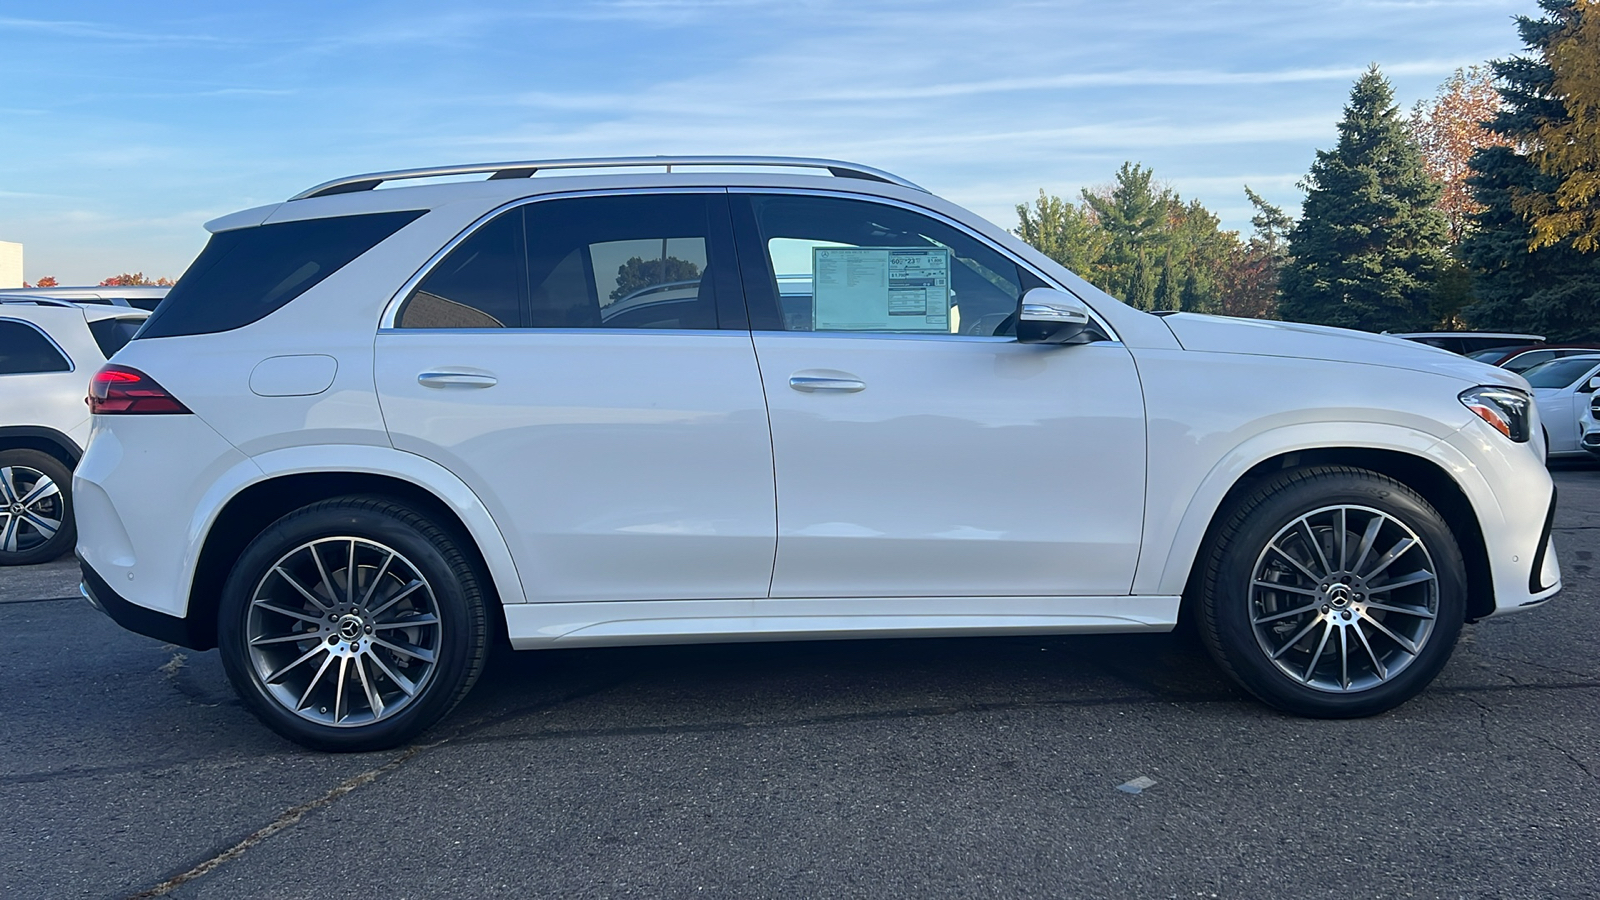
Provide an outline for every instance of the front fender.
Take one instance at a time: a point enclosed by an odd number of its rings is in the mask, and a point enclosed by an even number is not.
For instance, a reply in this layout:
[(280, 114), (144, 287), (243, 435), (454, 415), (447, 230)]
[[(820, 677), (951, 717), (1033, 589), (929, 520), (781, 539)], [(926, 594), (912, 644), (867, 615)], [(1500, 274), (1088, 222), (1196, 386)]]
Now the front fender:
[(1472, 504), (1485, 535), (1504, 532), (1504, 515), (1498, 500), (1481, 473), (1461, 451), (1436, 435), (1406, 426), (1380, 423), (1340, 422), (1332, 433), (1329, 423), (1303, 423), (1278, 427), (1251, 436), (1218, 459), (1192, 492), (1189, 503), (1176, 520), (1151, 513), (1146, 519), (1145, 546), (1152, 550), (1142, 555), (1134, 584), (1134, 594), (1175, 594), (1183, 592), (1204, 538), (1230, 489), (1251, 469), (1267, 460), (1294, 452), (1340, 448), (1394, 451), (1428, 460), (1451, 476)]

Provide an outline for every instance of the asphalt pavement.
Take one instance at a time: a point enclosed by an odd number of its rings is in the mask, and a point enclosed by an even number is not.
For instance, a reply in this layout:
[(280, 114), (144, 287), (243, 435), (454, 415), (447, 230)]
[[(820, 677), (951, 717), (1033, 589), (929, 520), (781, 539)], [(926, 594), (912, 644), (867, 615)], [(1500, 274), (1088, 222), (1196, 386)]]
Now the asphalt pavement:
[(0, 790), (0, 897), (903, 897), (1592, 898), (1600, 895), (1600, 590), (1593, 568), (1600, 545), (1600, 466), (1559, 466), (1558, 544), (1567, 589), (1546, 607), (1468, 627), (1450, 665), (1426, 693), (1392, 713), (1360, 721), (1311, 721), (1275, 714), (1242, 694), (1183, 635), (834, 642), (501, 653), (457, 712), (410, 749), (330, 756), (298, 749), (262, 727), (233, 699), (215, 652), (189, 652), (123, 631), (78, 598), (70, 562), (0, 571)]

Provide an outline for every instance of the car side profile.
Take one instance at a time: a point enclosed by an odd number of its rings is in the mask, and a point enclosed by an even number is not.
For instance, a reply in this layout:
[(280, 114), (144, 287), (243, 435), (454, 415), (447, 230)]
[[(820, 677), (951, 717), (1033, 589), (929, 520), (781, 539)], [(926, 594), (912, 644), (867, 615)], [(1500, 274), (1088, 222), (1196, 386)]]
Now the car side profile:
[(23, 565), (52, 560), (70, 551), (75, 543), (70, 476), (90, 433), (90, 416), (83, 397), (92, 373), (131, 338), (148, 313), (127, 307), (85, 306), (50, 299), (0, 296), (0, 566)]
[[(357, 751), (401, 744), (439, 720), (478, 678), (492, 631), (519, 649), (723, 641), (1167, 631), (1188, 614), (1221, 667), (1265, 703), (1305, 716), (1350, 717), (1384, 712), (1421, 691), (1444, 665), (1464, 623), (1540, 605), (1562, 584), (1549, 530), (1555, 502), (1537, 412), (1519, 375), (1401, 339), (1305, 325), (1138, 311), (1113, 299), (1001, 229), (897, 176), (842, 161), (759, 157), (650, 157), (501, 163), (351, 176), (209, 223), (212, 239), (139, 334), (93, 380), (94, 432), (75, 479), (85, 596), (127, 628), (193, 649), (217, 648), (239, 696), (270, 728), (309, 747)], [(473, 174), (484, 180), (418, 185), (417, 179)]]

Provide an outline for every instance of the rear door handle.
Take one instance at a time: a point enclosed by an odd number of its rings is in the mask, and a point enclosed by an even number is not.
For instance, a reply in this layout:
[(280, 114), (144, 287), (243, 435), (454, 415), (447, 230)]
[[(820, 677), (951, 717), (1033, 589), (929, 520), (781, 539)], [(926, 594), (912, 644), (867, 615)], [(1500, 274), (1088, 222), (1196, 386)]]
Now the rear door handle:
[(497, 384), (497, 379), (492, 375), (484, 373), (433, 371), (419, 374), (416, 381), (423, 386), (442, 389), (447, 388), (487, 388)]
[(846, 373), (822, 375), (795, 374), (788, 380), (791, 388), (804, 392), (860, 392), (866, 387), (864, 382)]

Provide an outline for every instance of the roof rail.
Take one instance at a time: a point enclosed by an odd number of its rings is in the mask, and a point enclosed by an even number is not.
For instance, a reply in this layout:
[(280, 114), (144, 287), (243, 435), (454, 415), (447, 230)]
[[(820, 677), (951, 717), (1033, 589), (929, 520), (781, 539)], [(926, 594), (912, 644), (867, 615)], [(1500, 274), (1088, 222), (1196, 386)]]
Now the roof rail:
[(42, 297), (8, 296), (0, 295), (0, 304), (9, 305), (28, 305), (78, 308), (80, 304), (58, 299)]
[(366, 191), (390, 181), (445, 176), (489, 173), (489, 180), (528, 178), (540, 170), (664, 166), (670, 172), (674, 166), (739, 166), (825, 169), (835, 177), (853, 178), (887, 183), (926, 192), (924, 188), (900, 177), (880, 170), (847, 162), (826, 159), (754, 156), (659, 156), (583, 158), (489, 163), (410, 169), (355, 175), (322, 183), (293, 196), (290, 201), (337, 194)]

